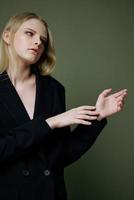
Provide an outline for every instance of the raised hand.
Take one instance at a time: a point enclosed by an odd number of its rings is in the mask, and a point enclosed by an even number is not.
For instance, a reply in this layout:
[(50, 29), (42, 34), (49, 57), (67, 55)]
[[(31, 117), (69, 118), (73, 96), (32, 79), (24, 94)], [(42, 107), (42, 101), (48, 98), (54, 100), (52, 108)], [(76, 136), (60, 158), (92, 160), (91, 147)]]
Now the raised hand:
[(99, 112), (99, 117), (96, 119), (100, 120), (104, 118), (112, 115), (122, 110), (124, 104), (124, 100), (127, 95), (127, 90), (125, 89), (119, 91), (115, 93), (111, 94), (112, 89), (107, 89), (103, 91), (99, 96), (96, 103), (96, 111)]
[(46, 121), (52, 129), (57, 128), (59, 128), (74, 124), (77, 124), (90, 125), (92, 120), (98, 119), (97, 118), (99, 113), (96, 110), (95, 106), (79, 106), (81, 107), (74, 108), (65, 112), (55, 116), (47, 119)]

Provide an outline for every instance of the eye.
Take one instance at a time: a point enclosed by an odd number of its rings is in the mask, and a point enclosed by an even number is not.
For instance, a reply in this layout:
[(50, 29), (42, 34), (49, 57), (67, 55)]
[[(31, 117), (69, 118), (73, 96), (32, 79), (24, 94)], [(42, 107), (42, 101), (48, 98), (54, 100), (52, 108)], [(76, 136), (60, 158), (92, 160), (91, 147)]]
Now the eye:
[(43, 45), (46, 45), (47, 41), (47, 39), (43, 37), (42, 39), (42, 37), (40, 38)]
[(26, 35), (31, 36), (33, 36), (33, 33), (30, 31), (26, 31), (26, 33), (25, 31)]
[(42, 44), (45, 45), (46, 44), (46, 40), (42, 39), (41, 40)]

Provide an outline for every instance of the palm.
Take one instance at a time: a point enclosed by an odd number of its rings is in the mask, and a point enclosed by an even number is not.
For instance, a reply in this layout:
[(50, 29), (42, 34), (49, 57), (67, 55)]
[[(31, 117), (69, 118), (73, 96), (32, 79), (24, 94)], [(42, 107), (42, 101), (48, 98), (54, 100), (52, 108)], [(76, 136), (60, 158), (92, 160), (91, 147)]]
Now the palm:
[(109, 116), (109, 113), (110, 115), (113, 114), (118, 111), (119, 108), (118, 108), (116, 99), (111, 95), (108, 97), (99, 96), (96, 104), (96, 108), (99, 113), (103, 116)]
[(111, 89), (106, 89), (108, 90), (104, 90), (99, 96), (96, 103), (96, 109), (99, 113), (101, 117), (102, 118), (107, 117), (114, 114), (115, 113), (119, 112), (122, 108), (123, 102), (124, 97), (127, 95), (126, 90), (122, 90), (116, 93), (109, 95), (109, 94), (111, 91)]

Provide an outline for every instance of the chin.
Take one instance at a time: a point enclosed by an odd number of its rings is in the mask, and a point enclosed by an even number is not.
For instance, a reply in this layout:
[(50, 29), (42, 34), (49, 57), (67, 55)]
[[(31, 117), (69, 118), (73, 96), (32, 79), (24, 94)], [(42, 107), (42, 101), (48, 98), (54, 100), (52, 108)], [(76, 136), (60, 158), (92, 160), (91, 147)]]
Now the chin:
[(37, 63), (39, 59), (34, 60), (36, 59), (33, 60), (29, 59), (24, 59), (26, 60), (24, 61), (27, 65), (31, 65)]

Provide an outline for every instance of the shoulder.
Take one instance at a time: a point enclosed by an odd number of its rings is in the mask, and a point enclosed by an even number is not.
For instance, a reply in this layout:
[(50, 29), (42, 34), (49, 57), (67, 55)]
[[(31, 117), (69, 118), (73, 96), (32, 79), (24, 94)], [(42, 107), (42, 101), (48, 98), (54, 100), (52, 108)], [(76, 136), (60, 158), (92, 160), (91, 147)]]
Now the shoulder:
[(64, 85), (59, 81), (53, 77), (49, 75), (46, 76), (40, 75), (41, 80), (45, 83), (43, 84), (48, 84), (49, 86), (50, 87), (54, 89), (57, 89), (63, 91), (65, 90)]

